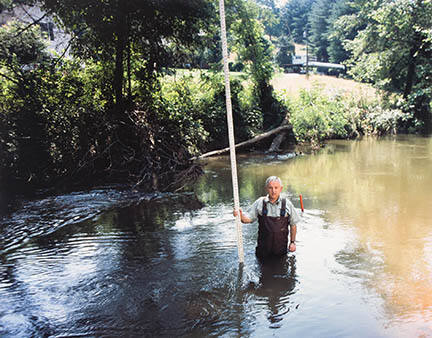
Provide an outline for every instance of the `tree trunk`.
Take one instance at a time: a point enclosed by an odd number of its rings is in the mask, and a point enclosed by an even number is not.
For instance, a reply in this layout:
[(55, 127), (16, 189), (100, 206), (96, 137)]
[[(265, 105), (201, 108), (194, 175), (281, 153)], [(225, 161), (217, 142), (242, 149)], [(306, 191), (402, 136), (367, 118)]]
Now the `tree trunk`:
[(113, 86), (115, 97), (115, 102), (117, 106), (121, 106), (123, 99), (123, 70), (124, 72), (123, 63), (123, 49), (121, 45), (120, 37), (116, 47), (115, 69), (114, 74), (114, 82)]
[(115, 103), (117, 107), (121, 107), (123, 104), (123, 93), (124, 71), (124, 54), (126, 47), (126, 43), (127, 39), (126, 34), (127, 30), (126, 23), (127, 25), (126, 15), (120, 8), (119, 10), (117, 18), (117, 29), (116, 34), (117, 38), (116, 49), (115, 61), (114, 80), (113, 86), (115, 98)]
[(404, 91), (403, 96), (406, 99), (410, 94), (412, 90), (414, 79), (416, 68), (416, 59), (415, 55), (419, 49), (419, 47), (417, 44), (411, 48), (408, 61), (409, 62), (408, 66), (406, 79), (405, 83), (405, 87)]
[(131, 79), (131, 56), (130, 43), (128, 43), (127, 56), (127, 72), (128, 90), (127, 88), (128, 101), (130, 101), (132, 100), (132, 96)]

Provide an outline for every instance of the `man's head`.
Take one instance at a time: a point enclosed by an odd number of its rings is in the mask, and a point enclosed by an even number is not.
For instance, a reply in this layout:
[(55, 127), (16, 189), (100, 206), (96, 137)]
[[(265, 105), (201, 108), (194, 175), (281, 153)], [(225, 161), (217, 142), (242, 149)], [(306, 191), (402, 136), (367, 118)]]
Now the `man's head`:
[(278, 199), (283, 188), (281, 179), (279, 177), (275, 176), (271, 176), (267, 178), (265, 186), (269, 196), (269, 201), (274, 202)]

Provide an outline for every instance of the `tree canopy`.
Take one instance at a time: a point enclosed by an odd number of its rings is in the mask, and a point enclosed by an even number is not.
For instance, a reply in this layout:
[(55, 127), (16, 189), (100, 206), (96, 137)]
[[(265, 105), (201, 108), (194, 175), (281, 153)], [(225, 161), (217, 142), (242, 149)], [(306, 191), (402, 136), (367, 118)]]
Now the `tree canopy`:
[[(226, 142), (225, 101), (222, 77), (217, 72), (221, 67), (221, 59), (217, 2), (213, 0), (81, 0), (0, 0), (0, 11), (6, 11), (16, 6), (39, 4), (70, 36), (70, 58), (49, 54), (39, 26), (41, 18), (24, 25), (12, 22), (0, 28), (0, 88), (2, 99), (0, 103), (0, 147), (2, 162), (0, 166), (0, 182), (19, 182), (23, 186), (39, 186), (61, 180), (78, 181), (83, 177), (114, 181), (129, 178), (157, 189), (157, 178), (166, 181), (184, 170), (188, 173), (191, 157), (203, 151), (209, 151)], [(343, 63), (349, 68), (345, 76), (371, 84), (399, 98), (387, 104), (396, 109), (389, 127), (374, 130), (391, 130), (400, 120), (417, 130), (431, 125), (432, 71), (432, 0), (287, 0), (280, 8), (275, 0), (226, 0), (226, 16), (232, 68), (244, 73), (232, 80), (233, 114), (239, 130), (236, 137), (240, 141), (278, 125), (292, 108), (298, 110), (295, 129), (300, 140), (352, 135), (362, 133), (364, 120), (357, 127), (346, 117), (343, 106), (337, 101), (326, 101), (318, 94), (312, 101), (324, 101), (332, 107), (328, 110), (315, 103), (307, 109), (289, 104), (274, 92), (271, 81), (278, 64), (284, 66), (290, 63), (295, 44), (307, 43), (318, 60)], [(197, 78), (187, 75), (178, 79), (174, 73), (190, 74), (178, 68), (206, 68)], [(361, 120), (365, 110), (360, 109), (358, 115)], [(324, 134), (318, 125), (327, 126)]]
[(116, 104), (122, 104), (124, 93), (124, 76), (125, 60), (128, 60), (128, 67), (133, 67), (136, 63), (132, 62), (137, 59), (144, 62), (145, 68), (134, 69), (135, 72), (144, 72), (147, 77), (154, 71), (170, 64), (170, 48), (172, 44), (179, 45), (191, 45), (198, 42), (200, 38), (200, 31), (204, 30), (213, 15), (213, 7), (208, 0), (160, 0), (132, 1), (110, 0), (105, 1), (93, 0), (74, 1), (70, 0), (42, 0), (44, 8), (55, 13), (58, 17), (65, 30), (73, 36), (72, 45), (74, 55), (83, 59), (102, 60), (113, 68), (108, 70), (113, 72), (113, 88)]
[(346, 46), (353, 53), (349, 61), (351, 66), (350, 73), (358, 80), (372, 83), (383, 89), (400, 93), (413, 105), (417, 117), (429, 124), (431, 119), (430, 114), (432, 66), (430, 61), (432, 56), (432, 1), (428, 0), (424, 1), (420, 0), (413, 1), (409, 0), (388, 1), (382, 0), (369, 4), (365, 4), (360, 1), (355, 2), (359, 9), (356, 15), (357, 19), (365, 22), (364, 28), (359, 30), (355, 38), (348, 42)]

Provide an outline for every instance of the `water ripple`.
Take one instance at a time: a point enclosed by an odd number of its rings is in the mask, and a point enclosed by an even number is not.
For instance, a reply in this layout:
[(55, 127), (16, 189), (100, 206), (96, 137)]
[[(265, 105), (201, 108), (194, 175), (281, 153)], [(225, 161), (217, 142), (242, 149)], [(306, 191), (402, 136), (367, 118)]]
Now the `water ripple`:
[(6, 254), (25, 246), (30, 240), (50, 235), (68, 226), (97, 218), (101, 214), (115, 207), (121, 208), (142, 203), (164, 199), (189, 198), (186, 194), (173, 194), (169, 193), (147, 194), (126, 189), (119, 189), (107, 188), (48, 197), (38, 200), (24, 201), (20, 209), (9, 215), (0, 218), (0, 254)]

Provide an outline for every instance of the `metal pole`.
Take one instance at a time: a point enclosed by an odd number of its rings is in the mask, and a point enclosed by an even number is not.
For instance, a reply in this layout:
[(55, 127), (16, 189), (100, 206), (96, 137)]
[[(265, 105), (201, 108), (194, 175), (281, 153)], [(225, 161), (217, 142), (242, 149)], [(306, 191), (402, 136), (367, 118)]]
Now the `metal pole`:
[(234, 204), (234, 208), (237, 212), (236, 222), (237, 234), (237, 242), (239, 262), (240, 264), (244, 263), (243, 241), (242, 236), (242, 227), (239, 212), (239, 199), (237, 175), (236, 156), (232, 112), (231, 97), (229, 76), (228, 57), (227, 45), (226, 30), (225, 17), (224, 0), (219, 0), (220, 21), (222, 46), (223, 62), (223, 66), (225, 78), (225, 88), (226, 102), (227, 116), (228, 132), (230, 151), (231, 168)]

